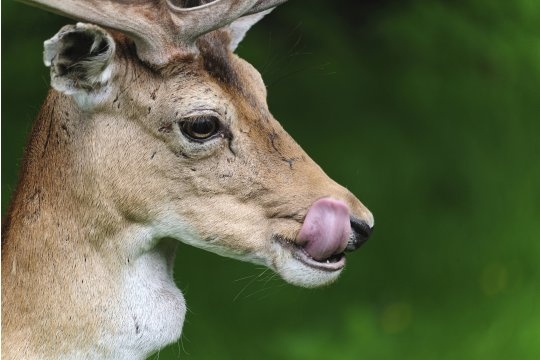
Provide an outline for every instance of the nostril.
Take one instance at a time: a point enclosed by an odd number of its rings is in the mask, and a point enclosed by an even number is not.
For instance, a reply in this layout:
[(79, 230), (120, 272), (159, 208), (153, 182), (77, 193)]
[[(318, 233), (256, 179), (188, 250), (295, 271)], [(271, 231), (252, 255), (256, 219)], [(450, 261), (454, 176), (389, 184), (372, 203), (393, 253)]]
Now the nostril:
[(351, 217), (350, 221), (351, 227), (351, 235), (345, 250), (348, 251), (353, 251), (357, 249), (364, 243), (367, 241), (373, 230), (373, 228), (371, 227), (364, 221)]

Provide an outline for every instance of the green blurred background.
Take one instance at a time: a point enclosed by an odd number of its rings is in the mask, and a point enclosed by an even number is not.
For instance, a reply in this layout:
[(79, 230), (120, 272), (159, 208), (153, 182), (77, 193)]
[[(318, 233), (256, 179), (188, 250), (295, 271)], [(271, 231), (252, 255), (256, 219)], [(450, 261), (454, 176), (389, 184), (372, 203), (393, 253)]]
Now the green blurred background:
[[(540, 0), (400, 1), (295, 1), (289, 1), (256, 26), (237, 51), (260, 70), (268, 86), (270, 107), (275, 116), (329, 175), (349, 188), (374, 212), (377, 225), (372, 239), (360, 251), (349, 256), (348, 267), (338, 282), (324, 289), (306, 290), (287, 285), (264, 269), (180, 245), (175, 271), (177, 282), (185, 295), (189, 309), (181, 341), (161, 351), (158, 359), (540, 359)], [(49, 75), (41, 60), (42, 43), (69, 20), (10, 1), (2, 1), (2, 210), (5, 214), (28, 132), (48, 87)]]

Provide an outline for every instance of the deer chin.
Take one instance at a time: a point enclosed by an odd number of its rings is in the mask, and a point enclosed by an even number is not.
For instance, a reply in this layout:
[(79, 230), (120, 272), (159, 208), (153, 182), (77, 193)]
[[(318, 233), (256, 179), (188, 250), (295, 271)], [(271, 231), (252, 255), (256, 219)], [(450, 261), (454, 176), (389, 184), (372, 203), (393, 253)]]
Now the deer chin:
[(297, 245), (294, 241), (278, 236), (274, 236), (273, 239), (278, 255), (273, 263), (276, 271), (284, 280), (294, 285), (311, 288), (327, 285), (335, 281), (339, 276), (345, 266), (346, 261), (344, 253), (340, 253), (319, 261), (310, 256), (303, 247)]

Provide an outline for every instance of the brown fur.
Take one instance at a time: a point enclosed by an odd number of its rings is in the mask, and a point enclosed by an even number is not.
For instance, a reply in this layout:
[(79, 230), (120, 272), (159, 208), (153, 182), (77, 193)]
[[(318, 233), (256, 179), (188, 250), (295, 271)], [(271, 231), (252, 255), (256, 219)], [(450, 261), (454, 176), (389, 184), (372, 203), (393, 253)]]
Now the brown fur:
[[(74, 347), (82, 352), (93, 344), (108, 327), (108, 307), (117, 300), (121, 269), (151, 248), (164, 245), (114, 241), (122, 234), (157, 221), (166, 209), (171, 209), (188, 223), (202, 238), (240, 254), (255, 254), (259, 256), (267, 251), (273, 234), (294, 240), (308, 208), (317, 199), (328, 196), (344, 200), (358, 219), (371, 216), (367, 210), (349, 191), (332, 181), (291, 138), (271, 115), (266, 104), (266, 89), (256, 70), (226, 49), (221, 33), (217, 32), (199, 40), (202, 57), (181, 58), (161, 69), (150, 69), (135, 58), (132, 44), (123, 37), (116, 34), (117, 50), (111, 96), (91, 111), (79, 109), (71, 97), (51, 90), (43, 105), (29, 140), (19, 182), (2, 231), (2, 350), (6, 359), (39, 354), (52, 357)], [(230, 129), (231, 136), (201, 150), (182, 143), (176, 123), (189, 111), (212, 106)]]

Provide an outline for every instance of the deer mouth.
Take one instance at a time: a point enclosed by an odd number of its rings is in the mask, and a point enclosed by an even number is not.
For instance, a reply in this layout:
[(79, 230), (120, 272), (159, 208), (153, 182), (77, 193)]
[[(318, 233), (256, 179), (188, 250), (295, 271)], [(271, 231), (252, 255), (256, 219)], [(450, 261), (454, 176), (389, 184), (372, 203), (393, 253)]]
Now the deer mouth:
[(344, 268), (345, 264), (345, 254), (341, 253), (335, 254), (325, 259), (319, 260), (314, 259), (304, 248), (299, 248), (292, 252), (293, 257), (304, 264), (313, 268), (326, 271), (338, 271)]
[(345, 262), (343, 253), (346, 249), (351, 235), (351, 228), (349, 210), (348, 206), (344, 202), (330, 198), (321, 198), (313, 203), (309, 208), (297, 237), (296, 241), (301, 247), (299, 251), (295, 251), (293, 255), (296, 259), (309, 266), (328, 271), (336, 271), (342, 269)]
[(333, 254), (326, 258), (320, 259), (316, 259), (306, 251), (304, 247), (296, 243), (292, 240), (284, 238), (280, 236), (274, 236), (275, 241), (281, 245), (281, 246), (289, 251), (294, 259), (311, 268), (328, 272), (333, 272), (342, 270), (345, 265), (345, 253), (343, 252)]

